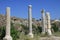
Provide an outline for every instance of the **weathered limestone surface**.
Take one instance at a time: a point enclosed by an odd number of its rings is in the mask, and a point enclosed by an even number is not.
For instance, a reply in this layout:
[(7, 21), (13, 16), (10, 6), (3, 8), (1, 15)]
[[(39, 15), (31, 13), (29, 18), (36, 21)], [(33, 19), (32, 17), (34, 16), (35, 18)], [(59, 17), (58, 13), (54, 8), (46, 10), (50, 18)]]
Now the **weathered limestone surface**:
[(7, 7), (6, 12), (6, 34), (4, 38), (2, 39), (5, 40), (12, 40), (12, 37), (10, 35), (10, 7)]
[(28, 21), (29, 31), (29, 35), (32, 39), (33, 38), (32, 27), (32, 5), (29, 5), (28, 8)]
[(46, 17), (47, 21), (46, 19), (47, 23), (47, 31), (48, 35), (52, 35), (51, 28), (50, 20), (50, 16), (49, 12), (46, 12)]
[(42, 34), (45, 34), (45, 26), (46, 28), (45, 21), (45, 12), (43, 8), (41, 12), (42, 14)]

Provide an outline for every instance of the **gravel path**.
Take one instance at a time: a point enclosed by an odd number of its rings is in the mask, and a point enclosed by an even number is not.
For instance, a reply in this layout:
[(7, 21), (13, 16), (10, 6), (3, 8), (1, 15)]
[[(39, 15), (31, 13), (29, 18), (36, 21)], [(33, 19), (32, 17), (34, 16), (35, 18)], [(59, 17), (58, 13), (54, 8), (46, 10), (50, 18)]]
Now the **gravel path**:
[(40, 40), (60, 40), (60, 37), (57, 37), (54, 36), (50, 37), (41, 37)]

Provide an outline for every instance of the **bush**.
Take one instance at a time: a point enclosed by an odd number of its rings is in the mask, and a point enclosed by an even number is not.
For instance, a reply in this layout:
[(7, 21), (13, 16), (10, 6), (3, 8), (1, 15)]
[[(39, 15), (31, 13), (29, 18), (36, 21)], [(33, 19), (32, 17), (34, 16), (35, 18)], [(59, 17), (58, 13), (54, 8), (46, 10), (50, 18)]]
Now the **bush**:
[(54, 31), (55, 32), (57, 32), (59, 30), (55, 23), (51, 24), (53, 25), (52, 28)]
[(19, 37), (19, 31), (16, 29), (15, 28), (12, 22), (11, 25), (11, 35), (13, 39), (13, 40), (17, 40)]
[(22, 24), (21, 23), (22, 28), (22, 32), (23, 31), (25, 35), (27, 35), (29, 31), (29, 27), (25, 26)]
[(0, 27), (0, 40), (3, 40), (3, 38), (5, 35), (5, 25), (4, 27)]
[(42, 32), (42, 27), (38, 26), (37, 27), (33, 25), (32, 24), (33, 29), (32, 27), (33, 31), (33, 33), (38, 35), (39, 34)]

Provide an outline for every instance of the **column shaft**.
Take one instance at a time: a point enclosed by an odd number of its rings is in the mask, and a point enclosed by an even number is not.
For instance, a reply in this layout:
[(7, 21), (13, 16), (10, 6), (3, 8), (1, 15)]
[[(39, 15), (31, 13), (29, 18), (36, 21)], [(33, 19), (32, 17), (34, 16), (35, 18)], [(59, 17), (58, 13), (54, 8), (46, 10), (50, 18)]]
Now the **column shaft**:
[(29, 35), (32, 39), (33, 38), (32, 27), (32, 5), (29, 5), (28, 8), (28, 19), (29, 31)]
[(6, 12), (6, 35), (10, 35), (10, 9), (11, 8), (7, 7)]
[(30, 24), (28, 24), (30, 28), (29, 29), (31, 34), (32, 32), (32, 7), (33, 6), (29, 5), (28, 10), (28, 23)]
[(45, 12), (42, 8), (41, 14), (42, 12), (42, 33), (45, 34), (45, 24), (46, 26), (45, 21)]
[(52, 35), (51, 30), (50, 18), (50, 16), (49, 12), (46, 13), (47, 23), (47, 31), (48, 35)]

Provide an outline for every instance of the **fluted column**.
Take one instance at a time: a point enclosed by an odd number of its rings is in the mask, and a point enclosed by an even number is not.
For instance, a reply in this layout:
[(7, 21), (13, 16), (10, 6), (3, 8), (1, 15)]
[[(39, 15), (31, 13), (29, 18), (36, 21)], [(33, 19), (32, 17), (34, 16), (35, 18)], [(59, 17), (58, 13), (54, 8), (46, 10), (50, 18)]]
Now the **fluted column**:
[(4, 38), (2, 39), (5, 40), (12, 40), (12, 37), (10, 35), (10, 7), (7, 7), (6, 10), (6, 34)]
[(32, 5), (29, 5), (28, 8), (28, 21), (29, 31), (29, 35), (32, 39), (33, 38), (32, 27)]
[(46, 12), (46, 16), (47, 22), (47, 31), (48, 35), (52, 35), (51, 30), (51, 25), (50, 20), (50, 16), (49, 12)]

